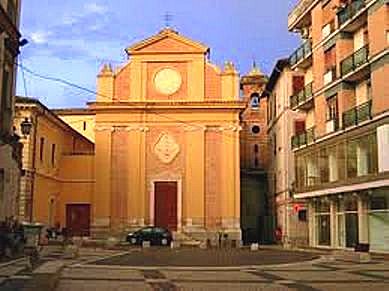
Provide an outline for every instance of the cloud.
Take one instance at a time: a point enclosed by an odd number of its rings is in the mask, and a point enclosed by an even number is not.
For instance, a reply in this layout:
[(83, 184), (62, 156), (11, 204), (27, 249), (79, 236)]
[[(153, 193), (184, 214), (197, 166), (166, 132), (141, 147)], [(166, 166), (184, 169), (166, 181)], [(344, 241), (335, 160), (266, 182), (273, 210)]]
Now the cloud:
[(38, 30), (30, 33), (30, 37), (33, 43), (38, 44), (46, 44), (48, 41), (49, 37), (51, 34), (51, 32), (47, 31)]
[(107, 11), (107, 7), (97, 3), (93, 2), (92, 2), (84, 5), (85, 13), (88, 14), (102, 14), (106, 12)]

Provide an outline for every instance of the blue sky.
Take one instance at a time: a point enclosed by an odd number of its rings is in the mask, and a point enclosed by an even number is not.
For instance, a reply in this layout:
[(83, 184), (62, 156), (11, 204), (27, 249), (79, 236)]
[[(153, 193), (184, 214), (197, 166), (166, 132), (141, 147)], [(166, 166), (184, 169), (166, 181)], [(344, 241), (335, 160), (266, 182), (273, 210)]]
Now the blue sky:
[[(296, 48), (299, 42), (297, 35), (287, 32), (287, 14), (298, 0), (131, 0), (62, 0), (42, 0), (38, 1), (24, 0), (22, 5), (21, 33), (29, 40), (29, 44), (23, 48), (19, 60), (23, 65), (40, 74), (64, 79), (95, 91), (96, 76), (101, 65), (107, 61), (116, 66), (126, 60), (124, 49), (130, 45), (154, 34), (164, 27), (164, 14), (168, 12), (173, 15), (172, 26), (182, 34), (207, 45), (211, 48), (211, 61), (221, 66), (226, 60), (233, 60), (242, 75), (249, 70), (254, 59), (264, 72), (270, 74), (276, 59), (287, 56)], [(17, 94), (36, 97), (50, 107), (83, 107), (88, 100), (95, 100), (94, 96), (81, 90), (37, 78), (26, 72), (23, 74), (18, 70)]]

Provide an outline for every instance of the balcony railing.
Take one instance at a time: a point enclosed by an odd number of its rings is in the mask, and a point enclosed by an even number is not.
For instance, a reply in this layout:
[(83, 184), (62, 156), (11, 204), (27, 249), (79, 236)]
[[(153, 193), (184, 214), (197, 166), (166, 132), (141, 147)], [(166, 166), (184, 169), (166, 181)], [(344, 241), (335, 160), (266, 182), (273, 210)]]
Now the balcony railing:
[(308, 84), (301, 90), (301, 91), (294, 95), (290, 97), (290, 104), (291, 108), (294, 108), (301, 104), (305, 103), (308, 100), (313, 96), (313, 82), (312, 82)]
[(354, 17), (357, 13), (365, 7), (365, 4), (366, 0), (355, 0), (349, 4), (344, 8), (338, 12), (338, 19), (339, 27), (350, 19)]
[(368, 120), (372, 118), (372, 114), (371, 110), (372, 108), (372, 104), (371, 100), (368, 101), (358, 106), (354, 107), (347, 111), (343, 113), (343, 128), (346, 128), (355, 125), (357, 125), (362, 122)]
[(361, 48), (346, 58), (342, 61), (341, 62), (341, 72), (342, 76), (343, 76), (353, 71), (360, 66), (364, 64), (368, 61), (368, 53), (369, 55), (368, 45), (365, 45), (365, 46)]
[(290, 56), (289, 61), (291, 66), (295, 65), (296, 64), (300, 61), (305, 58), (312, 53), (312, 45), (310, 40), (307, 40)]
[(315, 127), (311, 127), (304, 132), (298, 135), (293, 136), (292, 139), (292, 149), (295, 149), (300, 147), (314, 142), (315, 140)]

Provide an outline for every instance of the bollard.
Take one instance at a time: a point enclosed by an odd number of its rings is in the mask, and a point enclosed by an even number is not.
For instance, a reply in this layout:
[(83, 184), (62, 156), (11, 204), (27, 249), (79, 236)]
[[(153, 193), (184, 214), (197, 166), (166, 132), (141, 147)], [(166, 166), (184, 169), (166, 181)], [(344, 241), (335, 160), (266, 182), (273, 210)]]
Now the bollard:
[(150, 241), (142, 241), (142, 248), (150, 248), (151, 244), (150, 245)]
[(252, 243), (250, 246), (250, 250), (253, 251), (258, 251), (259, 247), (259, 244), (257, 243)]

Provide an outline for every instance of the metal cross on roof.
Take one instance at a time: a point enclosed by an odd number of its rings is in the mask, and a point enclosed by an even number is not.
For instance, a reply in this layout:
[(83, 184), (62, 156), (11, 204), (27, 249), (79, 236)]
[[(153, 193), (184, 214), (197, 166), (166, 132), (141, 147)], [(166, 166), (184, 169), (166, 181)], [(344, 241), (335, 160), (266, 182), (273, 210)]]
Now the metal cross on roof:
[(164, 16), (165, 25), (166, 27), (170, 27), (171, 23), (171, 22), (173, 19), (173, 15), (168, 12), (166, 12)]

